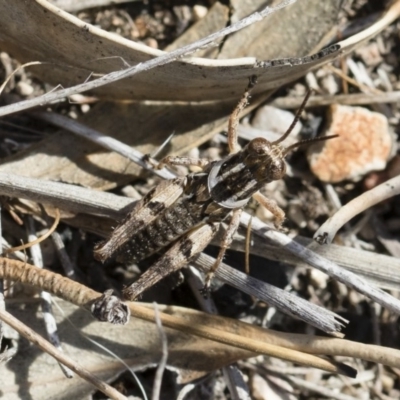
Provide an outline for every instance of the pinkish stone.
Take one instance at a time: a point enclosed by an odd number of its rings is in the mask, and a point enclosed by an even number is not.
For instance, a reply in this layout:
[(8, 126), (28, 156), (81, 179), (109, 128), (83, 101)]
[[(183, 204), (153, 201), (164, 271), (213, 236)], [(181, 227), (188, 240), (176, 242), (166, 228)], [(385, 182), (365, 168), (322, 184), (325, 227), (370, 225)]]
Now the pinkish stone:
[(324, 135), (339, 135), (338, 138), (314, 144), (309, 148), (307, 156), (312, 171), (321, 181), (333, 183), (345, 180), (358, 180), (367, 173), (384, 169), (391, 154), (393, 140), (386, 117), (380, 113), (369, 111), (367, 108), (336, 105), (330, 107), (329, 121)]

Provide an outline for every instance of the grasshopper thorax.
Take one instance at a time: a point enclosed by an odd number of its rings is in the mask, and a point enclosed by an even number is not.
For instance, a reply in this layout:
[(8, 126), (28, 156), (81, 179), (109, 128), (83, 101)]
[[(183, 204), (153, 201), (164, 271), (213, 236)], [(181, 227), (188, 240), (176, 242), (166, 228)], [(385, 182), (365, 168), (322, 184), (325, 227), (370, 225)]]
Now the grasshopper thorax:
[(220, 205), (227, 208), (236, 208), (243, 207), (254, 193), (261, 189), (264, 184), (276, 180), (282, 179), (286, 173), (285, 156), (286, 148), (277, 144), (272, 143), (263, 138), (256, 138), (251, 141), (241, 150), (218, 162), (214, 162), (211, 166), (208, 177), (208, 187), (211, 198)]

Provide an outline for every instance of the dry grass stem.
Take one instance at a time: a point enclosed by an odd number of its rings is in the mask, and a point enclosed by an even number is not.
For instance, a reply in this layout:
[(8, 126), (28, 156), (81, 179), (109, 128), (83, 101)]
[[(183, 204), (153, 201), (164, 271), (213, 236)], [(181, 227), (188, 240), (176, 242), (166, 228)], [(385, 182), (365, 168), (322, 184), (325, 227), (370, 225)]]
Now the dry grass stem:
[[(41, 302), (41, 310), (48, 339), (53, 346), (59, 351), (62, 352), (62, 348), (58, 333), (56, 320), (53, 314), (52, 305), (52, 297), (50, 293), (42, 290), (40, 294)], [(27, 231), (28, 229), (28, 239), (31, 245), (30, 248), (31, 257), (35, 266), (38, 268), (43, 268), (43, 261), (42, 252), (37, 239), (34, 222), (32, 216), (28, 216)], [(59, 364), (62, 371), (67, 378), (72, 378), (73, 374), (71, 370), (63, 364)], [(50, 231), (57, 226), (55, 223)], [(59, 213), (57, 209), (58, 215), (58, 221), (59, 219)], [(56, 221), (58, 223), (57, 218)]]
[[(277, 287), (261, 281), (245, 274), (223, 263), (221, 263), (216, 273), (216, 277), (222, 281), (274, 307), (287, 314), (301, 319), (311, 325), (336, 337), (344, 336), (339, 332), (343, 326), (347, 321), (336, 314), (330, 311), (299, 297)], [(215, 261), (214, 258), (202, 253), (197, 259), (192, 262), (196, 267), (206, 272), (211, 268)]]
[[(330, 260), (344, 268), (364, 277), (371, 283), (383, 289), (400, 291), (400, 261), (398, 258), (369, 251), (340, 245), (332, 244), (328, 246), (321, 246), (311, 239), (303, 236), (296, 236), (293, 240), (317, 254)], [(303, 267), (309, 267), (308, 263), (300, 259), (294, 254), (289, 253), (286, 249), (262, 237), (254, 235), (252, 237), (253, 246), (250, 249), (250, 253), (271, 260), (283, 262), (289, 265)], [(238, 251), (243, 252), (245, 248), (245, 234), (240, 232), (236, 234), (235, 239), (231, 245), (231, 249)], [(211, 242), (218, 247), (218, 236)]]
[(23, 245), (18, 246), (5, 249), (3, 253), (4, 254), (8, 254), (27, 249), (42, 242), (46, 239), (51, 235), (52, 235), (55, 230), (57, 227), (60, 221), (60, 213), (58, 209), (55, 210), (56, 216), (56, 217), (53, 224), (50, 228), (45, 234), (40, 237), (33, 240)]
[(4, 81), (0, 87), (0, 96), (7, 84), (14, 75), (19, 71), (27, 66), (38, 65), (42, 64), (42, 62), (37, 61), (35, 62), (31, 62), (21, 65), (17, 68), (9, 75), (7, 77)]
[[(396, 314), (400, 314), (400, 300), (381, 290), (371, 285), (361, 277), (340, 267), (333, 262), (319, 255), (304, 247), (283, 233), (273, 230), (268, 227), (261, 221), (257, 218), (254, 218), (252, 223), (253, 231), (257, 235), (265, 237), (275, 242), (306, 262), (311, 266), (325, 273), (329, 276), (361, 293), (367, 297), (375, 301)], [(241, 223), (246, 226), (250, 217), (243, 212)]]
[[(326, 371), (344, 374), (348, 376), (354, 376), (354, 369), (343, 364), (333, 363), (315, 356), (290, 349), (284, 348), (223, 331), (206, 326), (191, 326), (183, 319), (160, 312), (160, 319), (165, 327), (179, 330), (186, 333), (198, 336), (259, 354), (280, 358), (300, 364), (315, 367)], [(90, 309), (91, 305), (103, 295), (53, 272), (43, 270), (22, 262), (2, 258), (0, 262), (0, 278), (5, 278), (40, 288), (76, 305)], [(128, 303), (132, 316), (151, 322), (155, 322), (154, 310), (142, 306), (135, 303)]]
[[(270, 354), (266, 349), (275, 350), (278, 346), (288, 349), (292, 349), (297, 351), (292, 361), (299, 362), (298, 358), (299, 352), (359, 358), (367, 361), (380, 363), (400, 369), (400, 351), (392, 348), (370, 345), (334, 338), (276, 332), (233, 320), (231, 325), (233, 330), (242, 329), (247, 331), (246, 338), (232, 334), (225, 336), (226, 332), (221, 332), (212, 327), (218, 326), (218, 321), (226, 321), (226, 318), (214, 316), (191, 310), (192, 313), (202, 317), (202, 323), (198, 325), (188, 326), (187, 321), (181, 318), (169, 315), (164, 312), (159, 315), (164, 327), (178, 329), (184, 332), (238, 347), (260, 354)], [(22, 262), (0, 258), (0, 278), (5, 278), (42, 288), (61, 298), (83, 307), (90, 309), (90, 305), (102, 295), (84, 286), (52, 272), (43, 270)], [(149, 304), (128, 303), (133, 317), (143, 319), (154, 323), (155, 319), (153, 306)], [(249, 340), (253, 337), (262, 337), (263, 342), (256, 340)], [(313, 366), (318, 359), (309, 364), (302, 359), (306, 365)], [(288, 352), (283, 359), (291, 359)], [(265, 342), (273, 345), (272, 347), (264, 346)], [(276, 353), (273, 350), (271, 355)]]
[[(400, 91), (395, 91), (383, 93), (381, 92), (377, 94), (365, 93), (355, 93), (336, 95), (317, 95), (311, 96), (305, 108), (320, 107), (334, 104), (351, 105), (365, 105), (385, 103), (396, 103), (400, 101)], [(271, 105), (278, 108), (289, 109), (297, 109), (300, 105), (302, 101), (302, 97), (280, 97), (273, 100), (270, 104)]]
[(52, 240), (58, 255), (60, 261), (65, 273), (66, 274), (64, 275), (73, 280), (77, 280), (77, 276), (76, 275), (74, 266), (65, 248), (65, 246), (60, 234), (57, 232), (53, 232), (51, 236), (52, 236)]
[(331, 243), (336, 234), (339, 229), (355, 216), (375, 205), (396, 195), (400, 194), (400, 176), (397, 176), (362, 194), (348, 203), (344, 206), (324, 223), (315, 233), (314, 238), (318, 243), (323, 244)]
[(249, 388), (244, 379), (243, 374), (237, 365), (231, 365), (224, 368), (223, 371), (224, 378), (227, 383), (228, 388), (230, 393), (233, 400), (250, 400), (250, 392)]

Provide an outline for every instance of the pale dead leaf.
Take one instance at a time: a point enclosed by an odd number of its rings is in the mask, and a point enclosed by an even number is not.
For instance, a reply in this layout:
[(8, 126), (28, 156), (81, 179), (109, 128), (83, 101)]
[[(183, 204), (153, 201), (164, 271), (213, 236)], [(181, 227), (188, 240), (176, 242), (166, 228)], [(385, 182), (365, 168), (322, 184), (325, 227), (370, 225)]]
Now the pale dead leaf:
[[(178, 104), (168, 105), (99, 103), (81, 118), (81, 122), (137, 148), (145, 154), (153, 152), (172, 132), (176, 133), (165, 153), (179, 155), (204, 142), (225, 127), (225, 122), (236, 101), (226, 101), (206, 104)], [(47, 139), (10, 158), (5, 159), (0, 167), (2, 172), (11, 172), (26, 176), (43, 178), (106, 190), (130, 181), (141, 172), (141, 168), (119, 155), (111, 153), (73, 134), (62, 132)], [(319, 44), (320, 37), (314, 35), (305, 41), (298, 41), (294, 54), (306, 54)], [(186, 79), (181, 81), (181, 75), (176, 70), (168, 79), (176, 84), (179, 90), (168, 89), (170, 94), (175, 92), (181, 93), (182, 85), (187, 85)], [(296, 24), (288, 12), (281, 13), (280, 25), (273, 28), (277, 31), (284, 30), (287, 23)], [(63, 63), (80, 63), (85, 61), (72, 52), (63, 52)], [(53, 55), (48, 55), (50, 61), (61, 55), (47, 44), (41, 44), (42, 57), (48, 56), (46, 52), (53, 51)], [(279, 40), (274, 46), (276, 54), (267, 46), (262, 49), (272, 58), (278, 55), (278, 50), (284, 45)], [(254, 42), (259, 43), (269, 42), (260, 31)], [(298, 67), (301, 75), (309, 69), (300, 66), (290, 66), (291, 73)], [(239, 95), (243, 92), (250, 71), (242, 80)], [(189, 41), (193, 32), (183, 34), (180, 40)], [(296, 26), (299, 30), (308, 23), (299, 19)], [(13, 7), (34, 7), (17, 1)], [(139, 74), (138, 79), (148, 80), (147, 74)], [(262, 100), (253, 96), (252, 105)], [(329, 31), (333, 25), (326, 24), (324, 32)], [(238, 46), (237, 53), (242, 55), (243, 49)], [(319, 3), (314, 0), (299, 0), (308, 2)], [(224, 73), (217, 79), (222, 83)], [(214, 92), (212, 98), (218, 98), (218, 93)], [(53, 19), (57, 16), (51, 13), (49, 18)], [(63, 70), (68, 76), (71, 70)], [(232, 82), (225, 83), (229, 89)], [(201, 81), (209, 81), (202, 76)], [(63, 31), (67, 37), (71, 34)], [(160, 71), (160, 76), (164, 76), (164, 72)], [(7, 6), (0, 4), (0, 9)], [(84, 40), (81, 46), (87, 45)], [(61, 13), (56, 17), (65, 15)], [(248, 13), (254, 10), (248, 9)], [(211, 81), (207, 84), (213, 85)]]
[[(44, 0), (28, 1), (16, 0), (12, 2), (0, 2), (1, 48), (22, 62), (35, 61), (43, 61), (50, 64), (31, 69), (45, 81), (65, 87), (81, 83), (93, 74), (104, 74), (131, 66), (162, 54), (163, 52), (123, 38), (87, 24)], [(256, 58), (249, 52), (245, 58), (236, 58), (235, 53), (243, 57), (243, 46), (229, 52), (227, 59), (215, 60), (200, 58), (192, 58), (187, 61), (175, 61), (153, 70), (101, 87), (94, 92), (98, 95), (118, 99), (132, 99), (191, 100), (210, 100), (236, 98), (242, 94), (244, 84), (250, 75), (257, 73), (260, 78), (255, 93), (278, 87), (305, 73), (305, 69), (322, 64), (322, 59), (312, 61), (305, 67), (285, 65), (258, 67)], [(286, 54), (294, 57), (306, 54), (315, 47), (324, 31), (326, 25), (317, 36), (302, 40), (292, 47)], [(285, 46), (285, 42), (279, 40), (279, 32), (288, 23), (299, 22), (297, 35), (302, 26), (311, 26), (303, 20), (281, 22), (280, 29), (273, 28), (275, 33), (275, 50)], [(296, 13), (296, 8), (288, 7), (281, 14)], [(262, 31), (257, 31), (258, 38), (265, 43), (271, 43), (263, 37)], [(297, 3), (319, 3), (314, 0), (301, 0)], [(280, 56), (269, 50), (268, 58)], [(325, 58), (330, 59), (339, 52), (334, 52)], [(259, 54), (263, 61), (267, 56)], [(267, 44), (263, 50), (269, 49)], [(338, 1), (329, 1), (333, 4)], [(311, 17), (315, 20), (315, 14)]]
[[(316, 51), (336, 37), (338, 14), (342, 5), (341, 1), (300, 0), (292, 6), (286, 8), (264, 20), (250, 26), (243, 30), (228, 36), (217, 58), (222, 59), (251, 56), (260, 59), (268, 59), (288, 57), (301, 57)], [(259, 9), (267, 3), (266, 1), (260, 2), (236, 0), (233, 4), (234, 13), (230, 20), (235, 21), (248, 15), (253, 10)]]

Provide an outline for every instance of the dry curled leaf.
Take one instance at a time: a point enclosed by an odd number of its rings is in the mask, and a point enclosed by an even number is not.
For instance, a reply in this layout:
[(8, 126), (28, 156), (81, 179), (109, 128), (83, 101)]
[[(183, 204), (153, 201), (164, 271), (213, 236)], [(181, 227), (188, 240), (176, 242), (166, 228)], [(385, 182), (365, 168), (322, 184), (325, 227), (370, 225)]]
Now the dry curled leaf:
[[(82, 83), (93, 74), (105, 74), (132, 66), (163, 54), (163, 52), (109, 33), (84, 22), (44, 0), (27, 1), (16, 0), (12, 2), (4, 2), (0, 4), (0, 17), (2, 48), (20, 61), (42, 61), (46, 63), (32, 70), (44, 80), (55, 85), (69, 86)], [(122, 81), (118, 81), (96, 90), (97, 95), (119, 99), (147, 99), (197, 101), (236, 98), (243, 92), (243, 83), (254, 73), (260, 75), (259, 84), (255, 92), (260, 92), (277, 87), (304, 74), (310, 65), (321, 64), (320, 60), (312, 60), (304, 67), (298, 65), (294, 67), (289, 63), (271, 68), (260, 67), (254, 54), (248, 53), (245, 58), (234, 58), (244, 56), (240, 42), (233, 51), (231, 50), (220, 60), (197, 58), (186, 61), (175, 61), (159, 68), (155, 71), (149, 71)], [(294, 46), (294, 41), (286, 56), (296, 57), (307, 54), (320, 42), (326, 28), (330, 29), (332, 25), (325, 26), (314, 36)], [(286, 11), (292, 16), (285, 24), (282, 11), (280, 29), (272, 28), (275, 33), (273, 41), (283, 44), (279, 38), (282, 31), (291, 23), (291, 29), (295, 29), (293, 23), (297, 24), (296, 36), (302, 27), (307, 26), (304, 20), (300, 22), (297, 16), (293, 22), (293, 15), (300, 14), (305, 20), (307, 15), (296, 10), (299, 5), (295, 4)], [(333, 7), (317, 7), (318, 2), (314, 0), (298, 1), (310, 9), (317, 10), (312, 19), (323, 12), (331, 17), (333, 8), (338, 9), (338, 2), (334, 1), (327, 2)], [(265, 42), (262, 26), (255, 32), (251, 32), (254, 38), (260, 38), (252, 44)], [(281, 56), (282, 53), (265, 55), (261, 53), (257, 55), (262, 60)], [(275, 44), (275, 50), (282, 49), (283, 45)]]
[[(222, 101), (217, 103), (168, 105), (99, 103), (80, 119), (82, 123), (116, 138), (129, 145), (137, 147), (144, 154), (151, 153), (174, 131), (175, 135), (166, 151), (171, 154), (181, 154), (203, 143), (225, 127), (226, 120), (236, 101)], [(1, 21), (2, 16), (7, 12), (33, 16), (37, 13), (46, 15), (45, 23), (35, 35), (44, 35), (47, 40), (31, 43), (31, 29), (36, 29), (29, 18), (23, 23), (24, 29), (20, 30), (11, 29), (4, 33), (4, 45), (19, 59), (36, 57), (51, 62), (62, 63), (63, 68), (43, 65), (34, 72), (45, 75), (46, 81), (66, 85), (83, 81), (75, 78), (77, 63), (80, 68), (86, 68), (86, 74), (90, 74), (93, 63), (99, 55), (87, 35), (101, 35), (104, 46), (110, 46), (113, 52), (125, 58), (127, 51), (132, 58), (136, 51), (145, 52), (144, 46), (113, 36), (109, 38), (107, 32), (95, 30), (89, 32), (76, 28), (71, 18), (64, 13), (43, 12), (49, 4), (44, 1), (26, 3), (18, 1), (0, 5), (0, 20), (5, 28), (8, 21)], [(106, 190), (129, 181), (140, 173), (141, 168), (117, 154), (110, 153), (87, 141), (69, 133), (61, 132), (5, 160), (0, 168), (3, 172), (7, 171), (33, 177), (39, 177)], [(217, 86), (229, 89), (229, 96), (242, 94), (248, 78), (255, 71), (249, 70), (249, 58), (234, 59), (235, 51), (229, 50), (230, 62), (217, 73), (218, 86), (208, 75), (198, 76), (205, 68), (194, 67), (199, 59), (195, 59), (187, 64), (185, 68), (193, 72), (189, 79), (183, 79), (183, 75), (171, 64), (172, 69), (169, 75), (161, 68), (132, 78), (139, 80), (145, 88), (145, 98), (151, 98), (152, 85), (156, 84), (157, 90), (168, 92), (168, 100), (172, 100), (171, 95), (177, 94), (184, 100), (190, 99), (184, 92), (200, 94), (199, 83), (212, 90), (212, 99), (226, 98), (226, 93), (218, 94)], [(260, 44), (255, 51), (261, 59), (278, 57), (286, 39), (276, 34), (273, 47), (265, 47), (265, 25), (256, 24), (258, 31), (254, 32), (254, 43)], [(302, 19), (293, 20), (290, 14), (297, 10), (292, 8), (287, 11), (279, 12), (279, 26), (270, 27), (274, 32), (284, 32), (288, 24), (295, 25), (299, 33), (309, 23), (307, 13), (301, 13)], [(315, 49), (322, 36), (311, 35), (304, 41), (297, 41), (291, 55), (304, 55)], [(282, 75), (273, 73), (274, 87), (282, 84), (281, 76), (291, 77), (294, 71), (300, 75), (306, 73), (310, 66), (292, 65)], [(321, 20), (328, 20), (327, 15), (335, 15), (333, 1), (331, 8), (317, 6), (320, 2), (307, 0), (307, 4), (316, 12), (327, 14), (319, 14)], [(123, 98), (128, 95), (119, 92), (121, 84), (104, 86), (108, 96)], [(334, 23), (334, 18), (321, 29), (319, 35), (328, 32)], [(55, 23), (58, 30), (51, 25), (53, 34), (49, 37), (46, 27), (49, 22)], [(227, 60), (216, 61), (206, 68), (214, 70), (214, 64), (226, 64)], [(102, 60), (97, 63), (118, 63), (120, 59)], [(237, 77), (232, 81), (229, 71), (237, 69)], [(237, 46), (236, 55), (243, 56), (243, 46)], [(262, 77), (256, 90), (264, 90)], [(186, 42), (191, 40), (184, 35), (178, 40)], [(141, 91), (135, 82), (135, 93)], [(104, 68), (101, 72), (109, 72), (112, 68)], [(235, 35), (234, 41), (240, 40), (240, 35)], [(156, 80), (164, 80), (167, 86)], [(121, 83), (124, 91), (127, 83)], [(260, 101), (254, 98), (253, 105)], [(71, 64), (75, 68), (64, 68)], [(58, 45), (65, 47), (62, 52)], [(122, 68), (117, 64), (114, 69)], [(236, 91), (235, 85), (241, 88)], [(62, 34), (62, 40), (57, 38)], [(221, 85), (224, 79), (228, 80)]]

